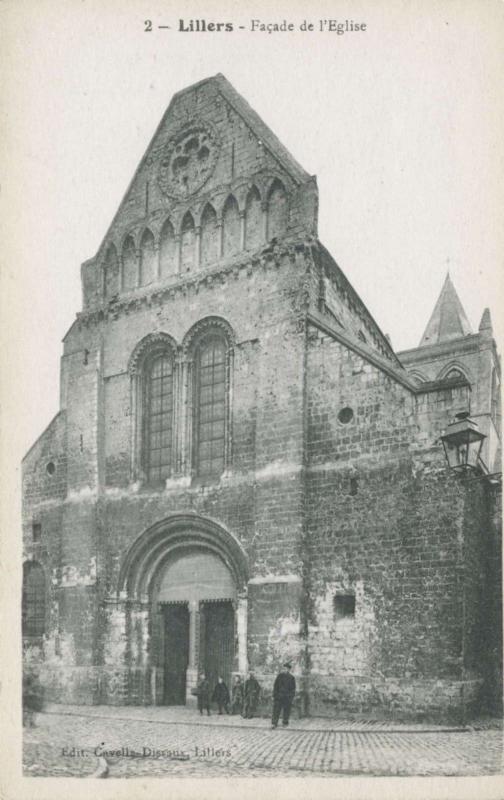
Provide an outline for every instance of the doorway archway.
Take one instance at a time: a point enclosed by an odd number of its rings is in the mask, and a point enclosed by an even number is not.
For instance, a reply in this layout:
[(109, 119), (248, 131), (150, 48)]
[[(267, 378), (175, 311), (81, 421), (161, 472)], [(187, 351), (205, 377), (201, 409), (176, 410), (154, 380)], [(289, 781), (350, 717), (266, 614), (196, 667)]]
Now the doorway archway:
[(152, 582), (152, 652), (157, 668), (163, 670), (163, 703), (169, 705), (184, 704), (186, 700), (187, 680), (192, 684), (195, 676), (187, 673), (195, 669), (204, 672), (212, 687), (220, 674), (229, 686), (235, 659), (235, 617), (237, 594), (235, 582), (229, 569), (219, 556), (203, 547), (193, 548), (177, 550), (158, 571)]
[[(246, 642), (247, 608), (246, 589), (248, 576), (246, 555), (235, 537), (218, 524), (194, 514), (173, 516), (160, 522), (139, 536), (126, 555), (119, 577), (118, 599), (125, 602), (131, 616), (136, 614), (137, 624), (135, 629), (137, 640), (144, 643), (145, 664), (151, 671), (151, 696), (157, 704), (183, 704), (192, 697), (199, 671), (205, 671), (212, 687), (220, 674), (229, 685), (232, 671), (245, 672), (247, 663)], [(143, 615), (144, 632), (139, 632), (137, 607), (149, 611)], [(139, 648), (130, 646), (129, 650), (138, 654)]]

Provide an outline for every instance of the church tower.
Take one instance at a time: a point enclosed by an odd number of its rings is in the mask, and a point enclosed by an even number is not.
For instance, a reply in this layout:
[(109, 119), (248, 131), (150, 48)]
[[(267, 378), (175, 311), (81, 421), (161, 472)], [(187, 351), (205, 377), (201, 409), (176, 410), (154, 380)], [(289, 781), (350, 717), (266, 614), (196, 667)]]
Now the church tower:
[(440, 380), (464, 380), (471, 386), (468, 407), (460, 410), (468, 411), (486, 437), (481, 456), (490, 473), (500, 471), (501, 452), (500, 448), (501, 434), (501, 378), (500, 361), (495, 344), (489, 308), (484, 309), (477, 333), (473, 332), (449, 274), (447, 275), (439, 297), (418, 347), (398, 354), (411, 376), (419, 383)]

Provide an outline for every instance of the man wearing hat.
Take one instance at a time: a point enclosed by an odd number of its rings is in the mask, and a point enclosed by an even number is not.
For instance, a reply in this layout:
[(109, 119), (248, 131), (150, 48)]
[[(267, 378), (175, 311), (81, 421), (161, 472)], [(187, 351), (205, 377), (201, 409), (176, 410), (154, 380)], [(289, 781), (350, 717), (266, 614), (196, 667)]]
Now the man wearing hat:
[(273, 700), (272, 729), (277, 727), (280, 714), (282, 711), (282, 723), (284, 727), (288, 726), (291, 708), (295, 693), (296, 686), (295, 678), (291, 673), (292, 666), (290, 662), (283, 663), (283, 670), (278, 675), (275, 680), (273, 691)]

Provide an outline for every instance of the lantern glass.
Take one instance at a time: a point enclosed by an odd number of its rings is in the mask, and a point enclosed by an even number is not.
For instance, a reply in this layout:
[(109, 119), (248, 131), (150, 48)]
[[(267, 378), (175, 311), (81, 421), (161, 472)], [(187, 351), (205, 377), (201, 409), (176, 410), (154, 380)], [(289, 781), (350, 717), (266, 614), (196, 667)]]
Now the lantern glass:
[(449, 466), (456, 471), (464, 471), (467, 469), (478, 469), (480, 454), (485, 435), (480, 433), (475, 422), (466, 417), (449, 425), (446, 433), (442, 438), (445, 453)]

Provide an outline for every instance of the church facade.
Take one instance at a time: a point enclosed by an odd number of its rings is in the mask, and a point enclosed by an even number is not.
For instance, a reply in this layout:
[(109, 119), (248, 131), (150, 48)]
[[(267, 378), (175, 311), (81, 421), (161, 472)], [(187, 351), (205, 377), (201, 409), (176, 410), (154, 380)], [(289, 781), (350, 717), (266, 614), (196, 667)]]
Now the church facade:
[[(23, 645), (27, 665), (36, 663), (47, 698), (56, 702), (173, 705), (191, 703), (199, 670), (213, 680), (255, 672), (267, 707), (275, 674), (287, 657), (294, 664), (300, 713), (324, 714), (361, 713), (405, 717), (458, 717), (500, 708), (501, 672), (500, 471), (500, 366), (487, 309), (477, 332), (472, 332), (449, 276), (419, 347), (397, 354), (317, 235), (318, 186), (222, 75), (217, 75), (174, 95), (95, 257), (82, 265), (83, 306), (63, 341), (60, 409), (23, 461)], [(485, 436), (480, 475), (463, 480), (448, 468), (440, 438), (456, 415), (469, 412)]]

